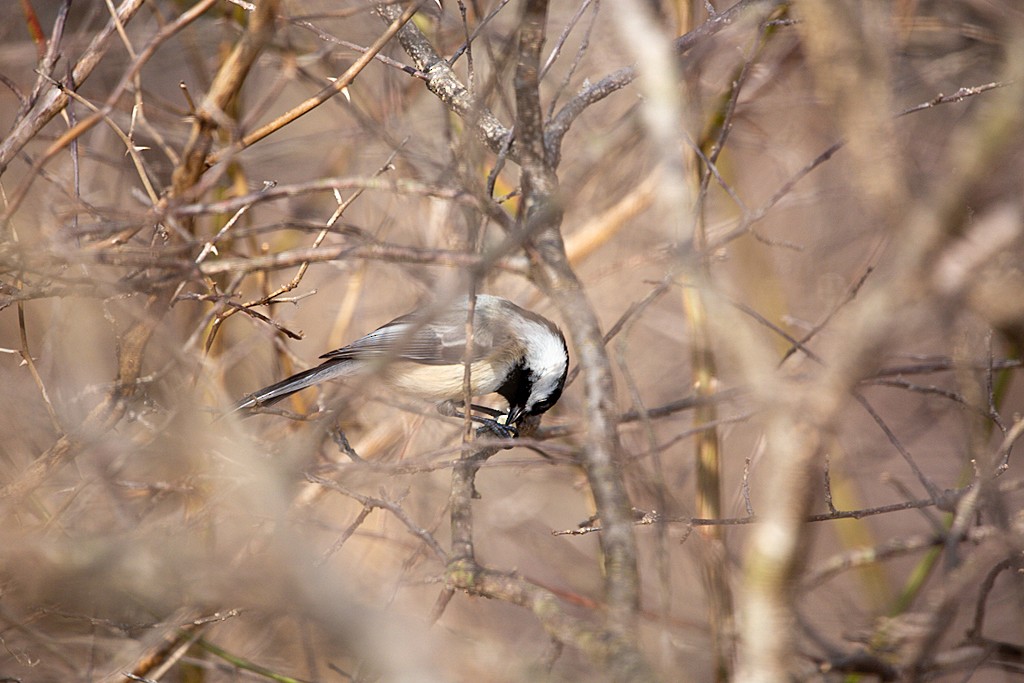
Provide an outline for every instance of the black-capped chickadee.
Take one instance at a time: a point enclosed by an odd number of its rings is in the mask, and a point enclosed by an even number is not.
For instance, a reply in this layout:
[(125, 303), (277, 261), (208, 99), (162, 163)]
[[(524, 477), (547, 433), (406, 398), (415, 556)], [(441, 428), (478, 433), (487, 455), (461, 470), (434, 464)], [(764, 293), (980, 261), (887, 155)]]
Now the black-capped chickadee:
[[(248, 395), (234, 406), (234, 410), (250, 410), (271, 405), (303, 389), (322, 382), (376, 371), (383, 382), (390, 388), (443, 405), (461, 401), (464, 395), (464, 364), (469, 297), (438, 313), (416, 311), (400, 317), (346, 346), (322, 355), (323, 363)], [(471, 394), (476, 397), (496, 392), (508, 402), (508, 413), (500, 427), (512, 427), (511, 434), (525, 417), (544, 413), (560, 398), (567, 375), (568, 353), (564, 337), (552, 322), (503, 298), (478, 294), (475, 300), (470, 375)], [(478, 421), (495, 424), (493, 420), (474, 417)]]

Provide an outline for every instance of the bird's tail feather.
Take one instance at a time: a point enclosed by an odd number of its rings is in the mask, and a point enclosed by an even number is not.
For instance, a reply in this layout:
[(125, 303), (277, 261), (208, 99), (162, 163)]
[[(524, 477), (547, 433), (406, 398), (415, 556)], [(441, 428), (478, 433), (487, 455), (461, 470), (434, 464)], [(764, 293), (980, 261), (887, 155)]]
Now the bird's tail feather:
[(328, 380), (353, 374), (355, 364), (350, 359), (336, 360), (327, 361), (317, 366), (291, 376), (248, 395), (235, 404), (229, 412), (245, 411), (255, 408), (265, 407), (275, 404), (297, 392), (314, 385)]

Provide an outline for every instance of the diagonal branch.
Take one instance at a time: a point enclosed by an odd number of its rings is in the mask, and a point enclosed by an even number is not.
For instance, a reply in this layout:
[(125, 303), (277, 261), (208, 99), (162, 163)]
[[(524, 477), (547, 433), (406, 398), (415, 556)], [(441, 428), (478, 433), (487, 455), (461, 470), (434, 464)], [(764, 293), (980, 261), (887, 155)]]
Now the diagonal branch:
[[(417, 69), (426, 74), (425, 82), (428, 89), (455, 113), (468, 122), (472, 123), (476, 133), (492, 152), (499, 153), (507, 143), (509, 129), (500, 122), (495, 115), (475, 100), (471, 92), (462, 84), (449, 64), (434, 48), (424, 34), (412, 23), (406, 23), (397, 35), (403, 48), (413, 60)], [(403, 12), (398, 4), (380, 4), (377, 8), (378, 14), (387, 22), (394, 22)], [(519, 160), (514, 144), (506, 156), (513, 160)]]
[[(65, 89), (54, 83), (41, 78), (39, 84), (49, 83), (49, 87), (35, 100), (26, 116), (17, 121), (12, 131), (0, 141), (0, 176), (6, 170), (7, 166), (15, 156), (29, 141), (33, 140), (42, 128), (68, 104), (69, 98)], [(77, 86), (86, 81), (108, 50), (111, 39), (115, 33), (116, 25), (112, 19), (102, 30), (97, 33), (71, 71), (71, 87)], [(123, 25), (129, 21), (143, 4), (142, 0), (124, 0), (116, 13), (117, 22)], [(53, 45), (59, 43), (59, 37), (55, 35), (50, 38)]]
[[(593, 83), (586, 83), (575, 96), (567, 102), (549, 122), (545, 136), (545, 145), (556, 169), (558, 165), (562, 141), (572, 124), (587, 108), (632, 83), (639, 76), (636, 65), (630, 65), (619, 69)], [(702, 41), (743, 19), (751, 18), (760, 23), (779, 7), (788, 4), (788, 0), (741, 0), (727, 10), (714, 15), (702, 24), (673, 41), (673, 48), (680, 57)]]
[(197, 110), (190, 137), (182, 154), (182, 162), (175, 170), (172, 177), (172, 196), (179, 197), (196, 183), (207, 168), (206, 161), (213, 144), (213, 135), (230, 103), (238, 94), (253, 64), (273, 34), (275, 22), (277, 2), (268, 1), (260, 3), (250, 17), (248, 28), (218, 71), (203, 102)]

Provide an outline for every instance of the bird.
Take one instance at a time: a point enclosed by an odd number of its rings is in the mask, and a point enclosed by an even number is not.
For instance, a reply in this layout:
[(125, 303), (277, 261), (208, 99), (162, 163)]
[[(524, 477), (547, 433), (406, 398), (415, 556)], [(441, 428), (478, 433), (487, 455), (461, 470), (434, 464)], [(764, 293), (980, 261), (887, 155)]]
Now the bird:
[[(439, 311), (427, 306), (399, 317), (343, 347), (321, 355), (323, 363), (251, 393), (235, 403), (231, 410), (249, 415), (309, 387), (338, 378), (373, 376), (391, 390), (437, 403), (442, 414), (463, 416), (453, 408), (463, 401), (469, 297), (463, 297)], [(520, 423), (526, 418), (543, 414), (559, 400), (565, 384), (570, 359), (564, 336), (554, 323), (499, 296), (477, 294), (474, 300), (470, 370), (470, 394), (474, 397), (497, 393), (509, 404), (506, 413), (475, 405), (468, 406), (472, 419), (490, 426), (504, 436), (517, 436)], [(473, 408), (492, 416), (486, 419), (472, 413)]]

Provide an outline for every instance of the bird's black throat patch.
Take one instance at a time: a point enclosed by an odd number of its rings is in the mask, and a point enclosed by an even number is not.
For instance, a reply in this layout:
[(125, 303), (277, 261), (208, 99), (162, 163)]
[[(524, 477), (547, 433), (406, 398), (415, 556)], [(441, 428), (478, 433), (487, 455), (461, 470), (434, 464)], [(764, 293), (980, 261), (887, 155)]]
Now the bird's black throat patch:
[(520, 360), (509, 372), (504, 383), (495, 391), (509, 402), (509, 411), (513, 413), (515, 408), (523, 409), (529, 399), (533, 384), (531, 374), (527, 368), (524, 360)]

